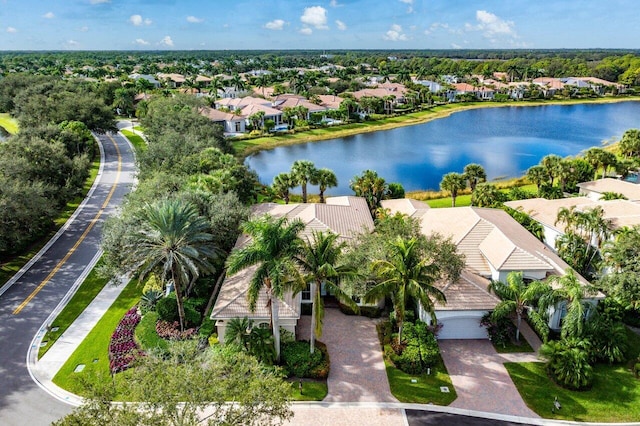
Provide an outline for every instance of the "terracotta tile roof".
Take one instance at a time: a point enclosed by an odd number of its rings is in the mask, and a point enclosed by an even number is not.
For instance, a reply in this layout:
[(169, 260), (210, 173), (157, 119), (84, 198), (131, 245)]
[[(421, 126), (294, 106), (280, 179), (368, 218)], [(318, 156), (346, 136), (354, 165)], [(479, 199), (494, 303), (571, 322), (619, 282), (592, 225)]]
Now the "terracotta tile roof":
[(240, 121), (245, 119), (245, 117), (241, 115), (238, 115), (218, 110), (210, 108), (200, 108), (200, 113), (206, 117), (207, 117), (213, 121)]
[(491, 294), (487, 291), (489, 280), (465, 270), (457, 281), (452, 283), (446, 283), (440, 282), (435, 285), (444, 292), (447, 301), (446, 304), (436, 303), (436, 311), (482, 310), (493, 310), (500, 300), (495, 295)]
[(216, 105), (233, 109), (243, 108), (248, 105), (258, 104), (259, 105), (265, 105), (270, 106), (271, 102), (265, 99), (248, 96), (241, 98), (225, 98), (216, 100)]
[(278, 116), (282, 114), (282, 111), (279, 110), (266, 105), (260, 104), (250, 104), (241, 108), (241, 114), (248, 117), (256, 113), (263, 111), (267, 117), (270, 116)]
[(605, 178), (593, 181), (580, 183), (576, 185), (582, 190), (601, 194), (605, 192), (614, 192), (622, 194), (630, 200), (635, 201), (640, 201), (640, 185), (613, 178)]
[(344, 100), (345, 99), (338, 96), (332, 95), (318, 95), (318, 97), (321, 101), (321, 105), (322, 105), (329, 109), (339, 109), (340, 105)]

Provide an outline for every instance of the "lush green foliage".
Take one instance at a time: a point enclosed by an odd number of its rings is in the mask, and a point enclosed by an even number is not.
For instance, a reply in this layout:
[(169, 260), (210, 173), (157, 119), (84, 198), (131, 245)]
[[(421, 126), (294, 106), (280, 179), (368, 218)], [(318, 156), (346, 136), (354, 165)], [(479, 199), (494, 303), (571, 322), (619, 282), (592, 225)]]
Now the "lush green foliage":
[(385, 348), (393, 348), (385, 354), (393, 364), (405, 373), (417, 375), (424, 374), (431, 370), (440, 359), (440, 353), (437, 341), (434, 334), (425, 323), (419, 321), (415, 323), (407, 322), (404, 329), (404, 339), (399, 347), (393, 344)]
[(591, 345), (589, 341), (575, 338), (571, 338), (558, 341), (550, 341), (542, 345), (540, 349), (540, 355), (547, 360), (547, 370), (551, 376), (560, 386), (575, 390), (581, 390), (589, 388), (593, 382), (593, 367), (591, 366), (589, 357), (591, 349)]
[(316, 342), (318, 350), (310, 354), (308, 342), (302, 341), (283, 342), (281, 357), (282, 364), (289, 376), (303, 378), (326, 379), (329, 373), (329, 367), (330, 363), (326, 346), (320, 342)]
[(142, 319), (135, 329), (135, 336), (136, 340), (142, 349), (146, 352), (159, 353), (157, 354), (165, 353), (168, 349), (168, 342), (164, 339), (158, 336), (156, 329), (156, 324), (159, 319), (159, 315), (155, 312), (147, 312), (142, 318)]

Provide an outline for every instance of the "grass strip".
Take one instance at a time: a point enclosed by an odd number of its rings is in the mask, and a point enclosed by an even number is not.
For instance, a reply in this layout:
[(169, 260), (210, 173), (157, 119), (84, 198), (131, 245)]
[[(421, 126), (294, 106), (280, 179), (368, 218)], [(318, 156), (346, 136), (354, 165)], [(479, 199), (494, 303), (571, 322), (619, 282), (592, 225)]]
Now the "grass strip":
[(9, 113), (0, 113), (0, 127), (4, 128), (9, 134), (16, 134), (19, 130), (19, 126), (17, 120), (11, 117)]
[(147, 150), (147, 144), (145, 140), (139, 135), (129, 130), (121, 130), (120, 132), (130, 141), (134, 148), (136, 154), (140, 154)]
[[(431, 374), (413, 375), (408, 374), (395, 367), (386, 357), (384, 361), (391, 392), (400, 402), (409, 403), (434, 404), (446, 406), (453, 402), (457, 397), (455, 389), (442, 360), (432, 369)], [(442, 392), (440, 388), (446, 386), (450, 392)]]
[(291, 386), (290, 399), (293, 401), (322, 401), (326, 396), (328, 392), (328, 387), (326, 381), (312, 381), (302, 380), (302, 393), (300, 393), (299, 382), (295, 381), (291, 382)]
[(494, 341), (491, 341), (497, 353), (533, 353), (534, 351), (529, 343), (524, 336), (525, 335), (520, 334), (520, 342), (521, 343), (517, 344), (511, 341), (503, 346), (501, 345), (496, 345)]
[[(57, 385), (66, 390), (79, 395), (84, 395), (84, 389), (78, 379), (82, 377), (89, 381), (110, 377), (108, 350), (111, 335), (126, 312), (140, 300), (140, 291), (137, 280), (131, 280), (126, 287), (99, 321), (55, 376), (52, 381)], [(74, 372), (77, 366), (81, 364), (85, 366), (81, 373)]]
[(108, 280), (99, 276), (97, 272), (97, 267), (102, 264), (102, 260), (100, 260), (89, 274), (65, 307), (51, 323), (51, 328), (42, 339), (48, 343), (39, 349), (38, 358), (40, 359), (53, 345), (86, 308), (103, 288), (107, 284)]
[(8, 258), (3, 262), (0, 268), (0, 286), (4, 285), (6, 282), (37, 254), (73, 214), (84, 199), (92, 186), (97, 176), (100, 165), (100, 159), (96, 158), (92, 163), (89, 171), (89, 175), (80, 194), (67, 203), (65, 207), (54, 220), (54, 225), (49, 232), (34, 242), (20, 254), (15, 255)]

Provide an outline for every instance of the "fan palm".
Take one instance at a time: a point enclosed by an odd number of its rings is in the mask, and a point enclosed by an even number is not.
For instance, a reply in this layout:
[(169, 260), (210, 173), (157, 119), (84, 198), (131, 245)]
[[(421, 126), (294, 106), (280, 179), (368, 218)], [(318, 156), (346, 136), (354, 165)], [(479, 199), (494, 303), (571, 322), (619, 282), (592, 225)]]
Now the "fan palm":
[(315, 343), (315, 337), (320, 338), (322, 334), (324, 307), (320, 291), (322, 284), (339, 300), (357, 312), (358, 306), (338, 285), (339, 279), (355, 275), (355, 270), (339, 262), (344, 243), (338, 243), (338, 236), (332, 233), (314, 232), (310, 241), (305, 241), (302, 252), (296, 259), (301, 267), (304, 281), (310, 288), (312, 307), (310, 342), (310, 352), (314, 353)]
[(481, 165), (474, 163), (470, 163), (465, 166), (463, 172), (464, 177), (468, 181), (471, 191), (475, 190), (478, 183), (485, 182), (487, 177), (485, 169)]
[(325, 203), (324, 194), (327, 188), (334, 187), (338, 185), (337, 177), (333, 171), (327, 168), (323, 168), (318, 170), (312, 177), (310, 181), (311, 184), (319, 186), (319, 193), (320, 203)]
[(290, 199), (290, 190), (296, 186), (295, 182), (289, 173), (281, 173), (275, 176), (272, 184), (272, 188), (276, 195), (284, 200), (285, 204), (288, 204)]
[(140, 228), (132, 237), (124, 248), (126, 252), (123, 259), (130, 259), (131, 263), (127, 268), (137, 275), (142, 283), (149, 273), (155, 273), (161, 280), (164, 285), (173, 285), (176, 295), (181, 330), (184, 330), (185, 321), (184, 316), (183, 296), (195, 282), (202, 273), (214, 273), (214, 267), (211, 262), (219, 250), (212, 244), (213, 237), (209, 232), (209, 222), (199, 215), (194, 205), (180, 200), (163, 200), (154, 204), (145, 206), (140, 213)]
[(307, 204), (307, 185), (314, 177), (316, 170), (314, 163), (308, 160), (297, 160), (293, 163), (290, 174), (297, 183), (301, 186), (302, 190), (302, 202)]
[(528, 285), (524, 283), (523, 272), (513, 271), (507, 275), (507, 282), (492, 281), (487, 289), (499, 296), (502, 300), (494, 309), (491, 315), (493, 320), (508, 317), (515, 313), (517, 319), (516, 328), (516, 341), (519, 342), (521, 322), (524, 315), (528, 316), (545, 341), (548, 335), (548, 327), (542, 315), (537, 311), (529, 309), (536, 300), (543, 294), (550, 292), (551, 288), (546, 284), (538, 281), (534, 281)]
[(466, 182), (464, 177), (461, 173), (452, 172), (444, 175), (442, 180), (440, 183), (440, 188), (444, 191), (449, 191), (452, 199), (452, 207), (455, 207), (455, 202), (459, 191), (463, 190), (466, 186)]
[(289, 221), (285, 216), (277, 219), (267, 215), (260, 218), (248, 221), (243, 226), (243, 232), (251, 238), (250, 242), (243, 247), (233, 251), (227, 260), (227, 272), (232, 275), (248, 267), (256, 265), (256, 270), (249, 282), (248, 299), (250, 311), (254, 312), (260, 292), (266, 290), (267, 302), (266, 306), (270, 313), (270, 325), (273, 331), (274, 340), (276, 351), (276, 359), (279, 360), (280, 350), (280, 336), (278, 316), (279, 310), (278, 300), (284, 296), (285, 292), (293, 289), (295, 281), (291, 278), (299, 275), (294, 259), (302, 250), (302, 241), (299, 236), (305, 225), (299, 220)]
[(415, 298), (426, 312), (430, 314), (433, 325), (437, 322), (435, 315), (434, 301), (446, 302), (445, 296), (434, 284), (439, 276), (439, 269), (437, 265), (422, 258), (417, 239), (413, 238), (407, 240), (399, 237), (389, 245), (390, 253), (390, 260), (383, 259), (374, 261), (373, 266), (374, 273), (382, 280), (369, 290), (364, 297), (365, 302), (372, 303), (386, 296), (391, 296), (398, 326), (398, 344), (401, 345), (405, 309), (410, 297)]

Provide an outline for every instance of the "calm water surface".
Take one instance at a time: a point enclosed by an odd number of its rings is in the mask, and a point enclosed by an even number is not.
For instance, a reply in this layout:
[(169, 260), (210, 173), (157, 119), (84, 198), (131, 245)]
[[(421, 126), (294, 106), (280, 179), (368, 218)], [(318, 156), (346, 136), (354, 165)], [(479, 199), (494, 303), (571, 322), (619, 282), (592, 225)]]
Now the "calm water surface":
[(353, 194), (349, 187), (349, 180), (366, 169), (373, 169), (388, 182), (401, 182), (407, 191), (423, 189), (437, 189), (443, 175), (452, 171), (461, 172), (467, 163), (479, 163), (486, 169), (489, 179), (519, 176), (549, 153), (564, 156), (575, 155), (592, 146), (600, 146), (603, 141), (613, 138), (619, 139), (626, 129), (640, 128), (640, 102), (621, 102), (609, 104), (555, 105), (550, 106), (489, 108), (464, 111), (428, 123), (325, 141), (277, 148), (257, 153), (247, 159), (247, 164), (258, 173), (263, 183), (270, 184), (276, 174), (289, 171), (294, 160), (305, 159), (313, 161), (318, 168), (325, 167), (332, 169), (337, 174), (339, 186), (328, 191), (329, 195)]

